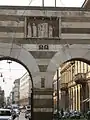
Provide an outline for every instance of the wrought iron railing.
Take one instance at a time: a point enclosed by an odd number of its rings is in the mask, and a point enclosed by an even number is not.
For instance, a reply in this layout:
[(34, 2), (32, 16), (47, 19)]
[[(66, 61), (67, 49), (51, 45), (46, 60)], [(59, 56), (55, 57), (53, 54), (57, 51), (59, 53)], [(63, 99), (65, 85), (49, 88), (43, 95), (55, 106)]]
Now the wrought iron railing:
[(79, 84), (85, 83), (86, 81), (86, 74), (84, 73), (79, 73), (74, 76), (74, 81)]
[(60, 88), (62, 91), (66, 91), (68, 88), (68, 84), (66, 83), (61, 83)]

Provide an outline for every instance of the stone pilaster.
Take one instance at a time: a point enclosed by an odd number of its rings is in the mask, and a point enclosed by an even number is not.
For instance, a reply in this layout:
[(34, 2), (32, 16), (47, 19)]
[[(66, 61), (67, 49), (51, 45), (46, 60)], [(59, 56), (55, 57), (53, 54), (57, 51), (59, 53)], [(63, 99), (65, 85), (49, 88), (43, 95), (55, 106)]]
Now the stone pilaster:
[(44, 88), (46, 89), (35, 89), (34, 87), (33, 94), (33, 119), (36, 120), (52, 120), (53, 116), (53, 91), (50, 87), (50, 89)]

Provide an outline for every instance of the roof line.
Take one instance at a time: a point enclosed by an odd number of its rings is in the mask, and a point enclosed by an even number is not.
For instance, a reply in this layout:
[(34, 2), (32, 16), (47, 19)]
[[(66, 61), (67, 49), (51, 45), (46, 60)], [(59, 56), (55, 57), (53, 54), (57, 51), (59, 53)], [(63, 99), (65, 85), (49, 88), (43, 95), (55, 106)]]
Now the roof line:
[(84, 8), (88, 1), (89, 0), (85, 0), (82, 6), (82, 8)]
[(8, 9), (21, 10), (50, 10), (54, 11), (54, 10), (58, 11), (62, 10), (60, 11), (65, 10), (69, 11), (67, 10), (74, 10), (72, 11), (76, 10), (74, 11), (79, 10), (85, 10), (80, 7), (49, 7), (35, 6), (0, 6), (0, 9)]

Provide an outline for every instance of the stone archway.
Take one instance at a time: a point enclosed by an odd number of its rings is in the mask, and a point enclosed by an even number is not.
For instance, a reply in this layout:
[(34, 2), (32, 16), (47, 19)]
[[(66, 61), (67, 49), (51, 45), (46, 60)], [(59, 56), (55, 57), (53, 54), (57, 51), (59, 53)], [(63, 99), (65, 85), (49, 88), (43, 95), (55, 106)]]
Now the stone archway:
[(53, 82), (53, 78), (57, 69), (60, 67), (60, 64), (73, 60), (78, 60), (88, 63), (90, 66), (90, 54), (89, 45), (71, 45), (70, 47), (66, 46), (61, 48), (60, 49), (54, 56), (51, 60), (48, 66), (47, 71), (50, 72), (51, 70), (52, 75), (51, 82)]
[(14, 43), (12, 48), (11, 44), (4, 43), (0, 43), (0, 59), (2, 59), (2, 57), (6, 57), (4, 58), (8, 57), (7, 58), (15, 59), (15, 60), (20, 62), (24, 64), (22, 65), (26, 65), (23, 67), (27, 66), (29, 72), (31, 73), (33, 79), (34, 74), (38, 72), (39, 72), (39, 70), (35, 60), (31, 54), (25, 49), (18, 45), (15, 44)]
[(64, 63), (64, 62), (74, 59), (78, 58), (77, 59), (87, 60), (88, 63), (90, 60), (90, 52), (89, 45), (76, 45), (72, 44), (74, 45), (68, 46), (66, 45), (65, 47), (61, 47), (60, 49), (54, 56), (51, 60), (48, 66), (47, 70), (48, 72), (51, 71), (53, 75), (52, 74), (52, 78), (53, 76), (58, 68), (59, 68), (60, 64)]
[(11, 60), (21, 64), (21, 65), (25, 67), (28, 72), (31, 79), (31, 85), (32, 83), (31, 87), (32, 85), (31, 100), (31, 117), (33, 120), (33, 103), (34, 105), (33, 101), (34, 87), (34, 82), (33, 78), (34, 74), (38, 72), (39, 70), (35, 60), (33, 57), (28, 51), (21, 47), (15, 44), (14, 43), (12, 47), (11, 44), (1, 43), (0, 44), (1, 48), (0, 46), (0, 61), (3, 60)]

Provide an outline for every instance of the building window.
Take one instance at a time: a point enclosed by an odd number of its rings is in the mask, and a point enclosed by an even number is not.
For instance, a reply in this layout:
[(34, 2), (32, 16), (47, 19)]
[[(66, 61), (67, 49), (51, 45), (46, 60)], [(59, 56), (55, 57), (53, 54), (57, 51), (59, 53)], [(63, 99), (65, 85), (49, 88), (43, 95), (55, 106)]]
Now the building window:
[(80, 74), (81, 72), (81, 60), (80, 62)]
[(87, 65), (87, 73), (88, 71), (88, 63)]
[(44, 88), (45, 86), (45, 78), (41, 78), (41, 88)]
[(77, 62), (77, 74), (78, 72), (78, 60)]

